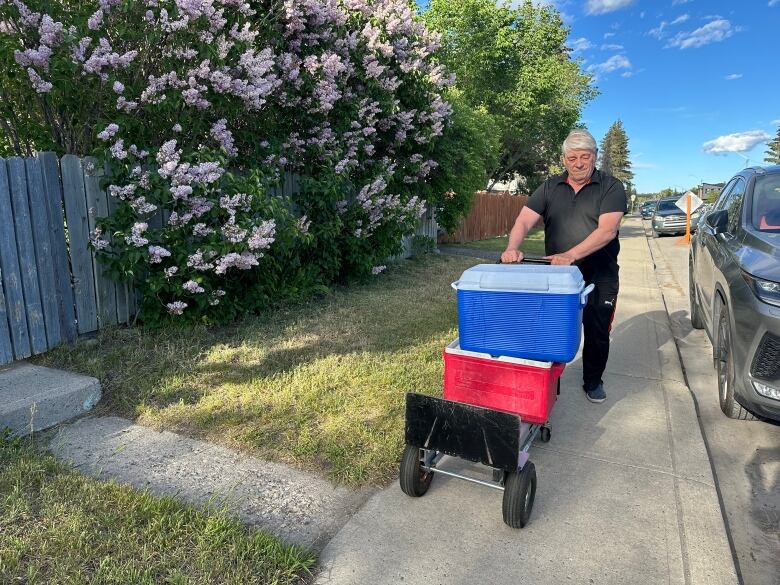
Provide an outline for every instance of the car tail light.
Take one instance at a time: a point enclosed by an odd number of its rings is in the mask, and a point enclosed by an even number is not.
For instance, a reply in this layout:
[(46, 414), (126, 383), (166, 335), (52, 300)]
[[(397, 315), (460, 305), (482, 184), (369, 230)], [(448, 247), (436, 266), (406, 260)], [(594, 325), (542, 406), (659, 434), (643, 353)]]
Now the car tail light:
[(776, 306), (780, 306), (780, 283), (761, 279), (751, 275), (743, 271), (742, 276), (755, 295), (763, 302)]

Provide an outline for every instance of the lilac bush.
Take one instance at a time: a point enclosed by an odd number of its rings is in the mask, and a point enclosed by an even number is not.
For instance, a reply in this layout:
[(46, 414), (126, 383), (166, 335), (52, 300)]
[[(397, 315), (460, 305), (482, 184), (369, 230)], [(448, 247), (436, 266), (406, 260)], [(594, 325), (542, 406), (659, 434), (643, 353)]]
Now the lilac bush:
[[(112, 217), (100, 220), (91, 242), (115, 278), (130, 281), (143, 293), (142, 318), (151, 323), (170, 316), (191, 320), (222, 320), (264, 305), (270, 300), (341, 279), (381, 273), (385, 260), (399, 249), (400, 235), (410, 232), (427, 203), (415, 194), (437, 164), (429, 156), (452, 111), (441, 93), (453, 81), (435, 61), (439, 38), (427, 30), (405, 0), (294, 0), (255, 2), (240, 0), (103, 0), (75, 2), (0, 0), (0, 52), (13, 61), (16, 100), (34, 105), (37, 120), (47, 133), (35, 137), (35, 145), (63, 153), (94, 154), (109, 162), (105, 188), (118, 204)], [(292, 174), (301, 178), (298, 192), (286, 197), (271, 195), (271, 188)]]

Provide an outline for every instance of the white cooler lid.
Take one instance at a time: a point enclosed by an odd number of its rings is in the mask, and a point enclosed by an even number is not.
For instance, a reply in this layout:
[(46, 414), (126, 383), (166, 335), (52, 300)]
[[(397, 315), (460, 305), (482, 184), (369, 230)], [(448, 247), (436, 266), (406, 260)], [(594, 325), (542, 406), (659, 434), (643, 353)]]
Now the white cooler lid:
[(457, 290), (466, 290), (508, 292), (530, 292), (564, 294), (577, 294), (581, 292), (585, 285), (583, 277), (579, 269), (575, 266), (563, 266), (520, 264), (480, 264), (464, 271), (460, 279), (451, 285)]
[(507, 356), (492, 356), (486, 353), (469, 351), (461, 349), (459, 343), (459, 338), (457, 338), (445, 348), (445, 352), (449, 354), (459, 355), (507, 363), (523, 365), (544, 369), (550, 369), (553, 363), (548, 361), (545, 362)]

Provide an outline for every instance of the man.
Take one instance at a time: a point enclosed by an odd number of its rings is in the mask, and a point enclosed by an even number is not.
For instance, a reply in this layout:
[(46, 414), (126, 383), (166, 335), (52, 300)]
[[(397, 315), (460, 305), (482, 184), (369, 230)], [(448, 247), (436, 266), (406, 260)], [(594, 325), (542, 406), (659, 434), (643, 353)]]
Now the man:
[(620, 181), (595, 169), (597, 146), (591, 134), (585, 130), (576, 129), (570, 132), (563, 144), (563, 162), (566, 172), (561, 175), (551, 177), (534, 192), (517, 218), (509, 236), (507, 249), (502, 254), (502, 262), (516, 262), (523, 259), (523, 254), (518, 250), (528, 232), (540, 219), (544, 220), (546, 257), (554, 265), (578, 265), (586, 281), (595, 285), (583, 313), (584, 342), (583, 355), (583, 388), (590, 402), (602, 403), (606, 398), (602, 377), (609, 355), (609, 336), (619, 288), (617, 259), (619, 251), (618, 230), (626, 208), (626, 197), (624, 187)]

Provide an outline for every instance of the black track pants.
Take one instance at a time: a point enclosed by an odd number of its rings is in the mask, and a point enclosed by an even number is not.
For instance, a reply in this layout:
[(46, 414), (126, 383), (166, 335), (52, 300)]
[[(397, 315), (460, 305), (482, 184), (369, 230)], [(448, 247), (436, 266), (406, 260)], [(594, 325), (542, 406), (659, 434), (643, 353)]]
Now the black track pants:
[(602, 375), (606, 367), (609, 354), (609, 337), (617, 303), (619, 284), (617, 280), (595, 282), (595, 288), (590, 294), (583, 312), (584, 346), (582, 355), (583, 367), (583, 381), (585, 390), (589, 390), (602, 382)]

